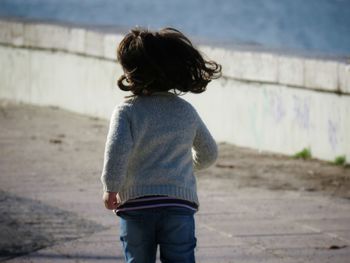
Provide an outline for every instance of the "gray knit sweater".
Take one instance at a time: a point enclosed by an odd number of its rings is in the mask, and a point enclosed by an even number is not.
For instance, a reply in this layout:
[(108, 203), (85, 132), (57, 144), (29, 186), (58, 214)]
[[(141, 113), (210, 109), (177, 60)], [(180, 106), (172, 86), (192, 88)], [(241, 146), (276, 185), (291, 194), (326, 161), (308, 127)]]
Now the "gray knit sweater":
[(138, 197), (150, 195), (165, 195), (194, 202), (199, 206), (194, 169), (203, 169), (213, 164), (217, 157), (217, 145), (203, 122), (191, 104), (176, 95), (169, 92), (158, 92), (148, 96), (140, 96), (127, 100), (116, 108), (112, 115), (105, 148), (104, 163), (101, 179), (104, 191), (113, 192), (118, 192), (122, 203)]

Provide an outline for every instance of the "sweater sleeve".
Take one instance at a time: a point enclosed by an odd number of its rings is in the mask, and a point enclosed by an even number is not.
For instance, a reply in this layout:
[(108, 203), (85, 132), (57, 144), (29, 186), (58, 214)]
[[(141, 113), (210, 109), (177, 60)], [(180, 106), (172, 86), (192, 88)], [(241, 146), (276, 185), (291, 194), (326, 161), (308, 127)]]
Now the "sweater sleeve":
[(120, 188), (121, 183), (127, 172), (127, 168), (130, 155), (132, 151), (133, 146), (133, 142), (131, 134), (130, 126), (130, 122), (127, 115), (126, 108), (127, 107), (119, 106), (114, 111), (111, 117), (110, 124), (105, 147), (104, 160), (103, 169), (101, 177), (101, 181), (103, 186), (103, 190), (109, 192), (118, 192)]
[(217, 145), (214, 139), (210, 133), (208, 129), (199, 116), (199, 124), (197, 128), (196, 133), (193, 144), (193, 157), (194, 169), (197, 170), (204, 169), (212, 165), (216, 160), (218, 156), (218, 150)]

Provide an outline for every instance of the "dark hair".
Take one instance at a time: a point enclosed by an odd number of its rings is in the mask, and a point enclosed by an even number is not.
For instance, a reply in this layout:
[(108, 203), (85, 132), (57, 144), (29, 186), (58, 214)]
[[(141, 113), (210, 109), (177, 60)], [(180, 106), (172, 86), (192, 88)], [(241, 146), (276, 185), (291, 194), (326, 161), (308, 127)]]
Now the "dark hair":
[(188, 92), (199, 93), (205, 91), (208, 83), (212, 80), (221, 76), (221, 66), (215, 62), (205, 60), (196, 48), (194, 48), (190, 40), (179, 31), (173, 28), (164, 28), (157, 32), (152, 32), (146, 29), (136, 28), (126, 35), (119, 45), (117, 52), (117, 57), (125, 73), (118, 79), (118, 85), (121, 90), (130, 91), (135, 95), (150, 95), (154, 92), (172, 90), (176, 93)]

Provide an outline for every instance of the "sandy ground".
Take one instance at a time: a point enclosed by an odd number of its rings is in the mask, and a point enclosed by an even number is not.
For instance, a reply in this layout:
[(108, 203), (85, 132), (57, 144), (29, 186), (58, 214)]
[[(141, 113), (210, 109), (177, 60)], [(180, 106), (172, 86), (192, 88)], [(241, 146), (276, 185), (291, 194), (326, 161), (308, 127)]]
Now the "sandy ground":
[(328, 162), (317, 160), (302, 160), (291, 157), (269, 153), (260, 153), (254, 150), (237, 147), (227, 144), (220, 144), (220, 154), (219, 159), (215, 166), (198, 174), (203, 177), (213, 177), (227, 180), (227, 187), (254, 187), (265, 188), (271, 190), (285, 190), (319, 192), (328, 195), (350, 199), (350, 166), (338, 166)]
[[(115, 229), (116, 218), (107, 216), (100, 199), (101, 187), (99, 180), (103, 158), (104, 143), (108, 127), (108, 121), (80, 115), (52, 107), (40, 107), (0, 101), (0, 218), (2, 222), (0, 244), (0, 261), (13, 258), (12, 262), (38, 262), (38, 258), (48, 257), (44, 249), (44, 256), (35, 252), (44, 248), (74, 240), (108, 229)], [(293, 215), (288, 213), (288, 204), (298, 211), (311, 201), (310, 207), (317, 210), (317, 217), (323, 206), (322, 217), (333, 219), (337, 222), (347, 222), (350, 217), (349, 203), (350, 195), (350, 168), (316, 160), (299, 160), (286, 156), (264, 153), (227, 144), (219, 144), (220, 154), (216, 165), (198, 174), (198, 182), (202, 204), (202, 212), (198, 216), (199, 221), (198, 228), (203, 241), (201, 247), (208, 247), (199, 257), (204, 262), (213, 255), (210, 262), (232, 262), (227, 260), (235, 250), (209, 253), (211, 247), (208, 237), (218, 231), (220, 239), (217, 243), (228, 242), (232, 247), (239, 235), (228, 234), (233, 225), (239, 234), (243, 227), (234, 224), (226, 226), (228, 230), (217, 231), (216, 226), (209, 218), (217, 218), (212, 212), (225, 210), (225, 204), (243, 200), (231, 214), (226, 214), (226, 219), (233, 217), (239, 220), (247, 216), (251, 220), (271, 220), (272, 226), (284, 222), (288, 225), (291, 220), (295, 221)], [(281, 250), (271, 252), (273, 248), (265, 247), (255, 240), (255, 246), (242, 246), (243, 252), (270, 262), (305, 262), (303, 257), (300, 261), (294, 261)], [(349, 247), (349, 223), (342, 223), (347, 232), (336, 240), (313, 247), (312, 253), (319, 248), (331, 249)], [(270, 209), (259, 210), (259, 214), (253, 214), (265, 204), (254, 207), (256, 200), (269, 200), (285, 212)], [(79, 262), (116, 259), (108, 254), (104, 257), (77, 256)], [(53, 251), (60, 254), (48, 261), (57, 261), (63, 254), (68, 256), (67, 247), (54, 247)], [(257, 238), (262, 235), (254, 232), (248, 235), (242, 231), (240, 244), (252, 237)], [(29, 256), (21, 261), (17, 257), (34, 251), (37, 258), (32, 261)], [(264, 227), (269, 237), (275, 236), (276, 229), (270, 230), (266, 221)], [(323, 235), (322, 229), (317, 229), (311, 224), (314, 230), (306, 235)], [(347, 262), (344, 258), (350, 255), (347, 249), (347, 253), (341, 255), (343, 260), (330, 262)], [(250, 256), (251, 261), (243, 260), (237, 262), (262, 262)], [(289, 233), (284, 226), (280, 238)], [(216, 207), (211, 206), (212, 199), (218, 202)], [(217, 259), (225, 256), (226, 259), (215, 261), (215, 254)], [(340, 233), (338, 227), (332, 235)], [(54, 232), (58, 227), (65, 230)], [(252, 207), (243, 206), (244, 201)], [(318, 219), (311, 216), (303, 219)], [(248, 227), (246, 231), (250, 231), (255, 227)], [(299, 202), (300, 206), (296, 207), (294, 202)], [(28, 238), (14, 238), (20, 235)], [(117, 235), (112, 239), (117, 243)], [(335, 212), (340, 218), (334, 218)], [(281, 200), (287, 204), (280, 205)], [(295, 234), (300, 235), (300, 230)], [(227, 245), (221, 249), (227, 249)]]

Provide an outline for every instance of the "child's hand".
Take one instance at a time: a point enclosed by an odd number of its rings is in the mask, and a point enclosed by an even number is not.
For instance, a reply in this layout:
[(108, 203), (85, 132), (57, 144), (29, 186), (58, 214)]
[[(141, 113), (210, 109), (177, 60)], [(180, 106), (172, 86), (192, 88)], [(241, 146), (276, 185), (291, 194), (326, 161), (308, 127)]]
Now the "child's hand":
[(117, 197), (118, 193), (114, 192), (104, 192), (103, 194), (103, 198), (104, 204), (106, 208), (111, 210), (116, 209), (119, 205), (120, 203), (118, 199), (120, 199)]

